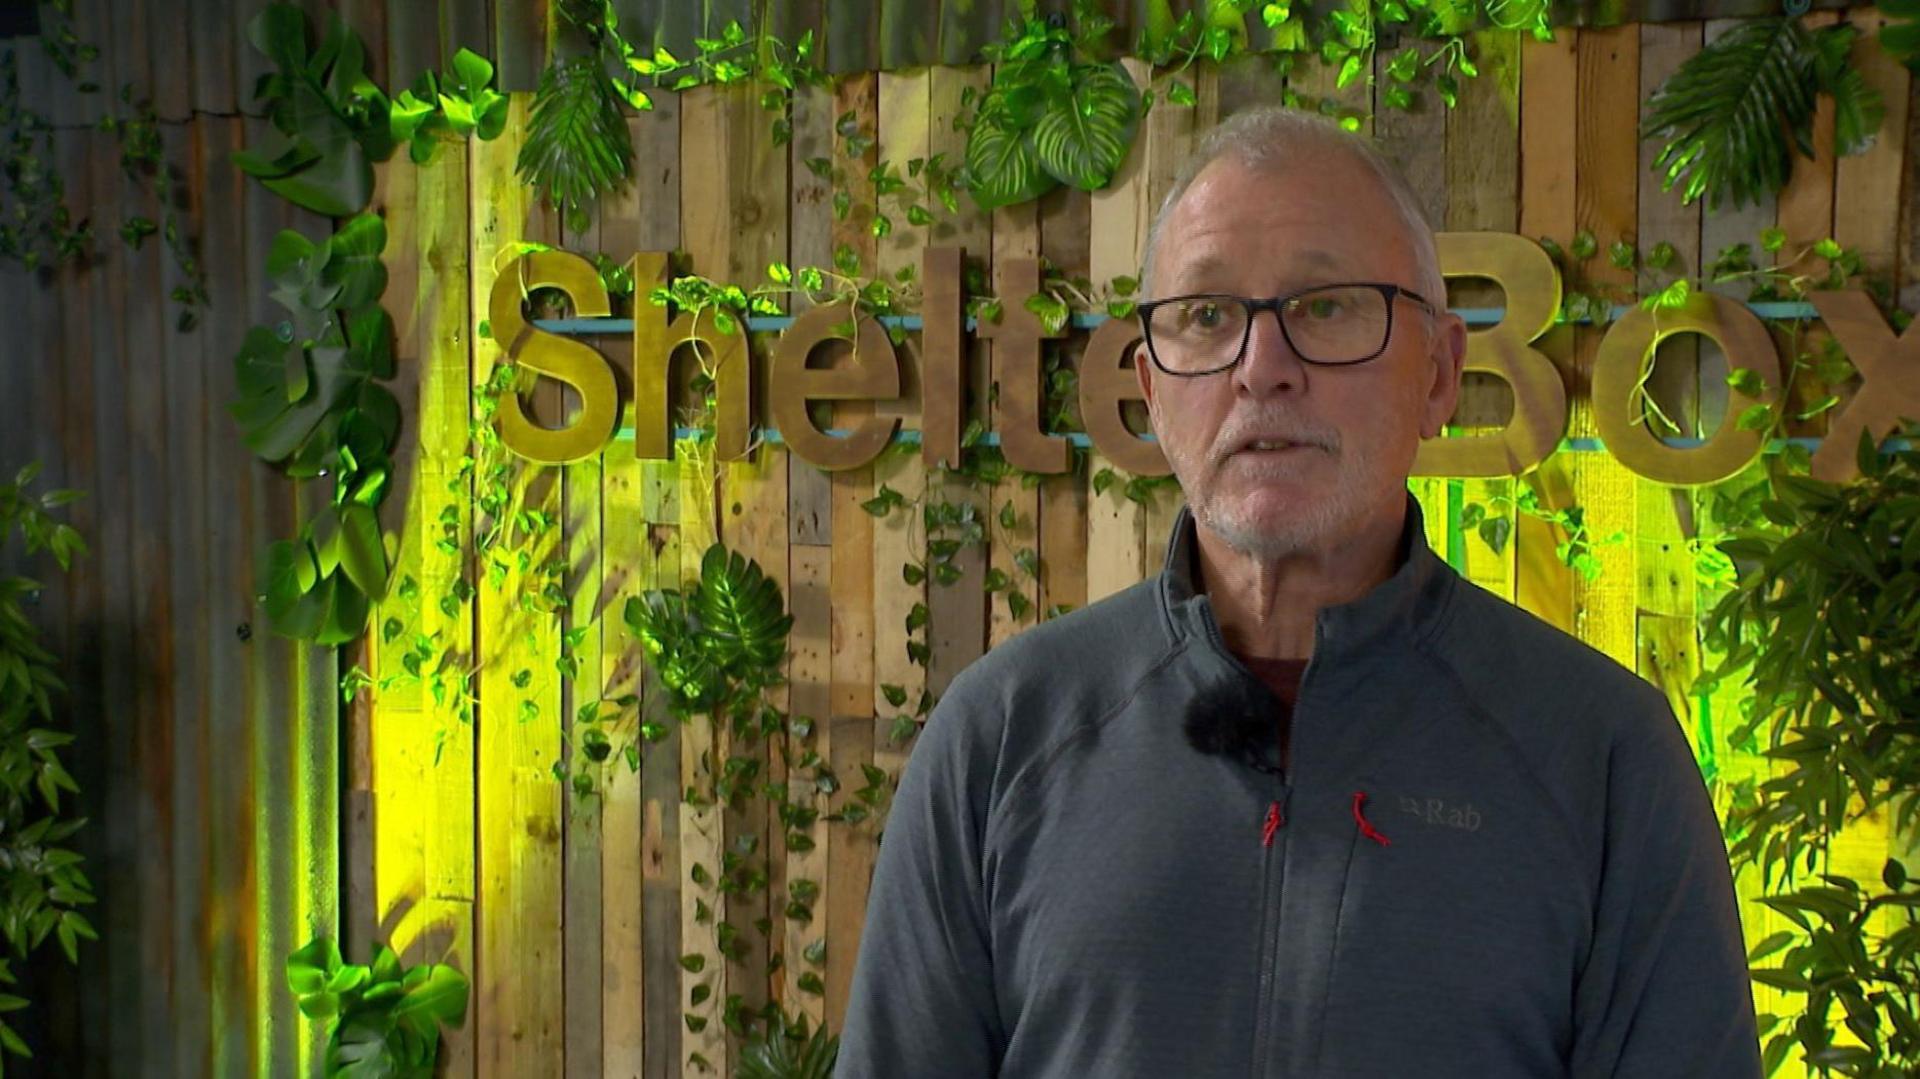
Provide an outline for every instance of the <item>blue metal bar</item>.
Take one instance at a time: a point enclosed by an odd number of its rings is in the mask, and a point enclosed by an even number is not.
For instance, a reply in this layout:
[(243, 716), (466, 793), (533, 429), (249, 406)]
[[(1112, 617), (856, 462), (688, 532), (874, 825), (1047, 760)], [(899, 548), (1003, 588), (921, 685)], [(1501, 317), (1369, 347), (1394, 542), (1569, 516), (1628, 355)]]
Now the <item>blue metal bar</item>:
[[(1605, 446), (1599, 438), (1569, 438), (1561, 440), (1555, 452), (1605, 453)], [(1811, 452), (1821, 445), (1821, 438), (1796, 437), (1787, 439), (1769, 439), (1762, 451), (1768, 454), (1777, 454), (1790, 444), (1803, 447)], [(1706, 444), (1706, 439), (1687, 437), (1660, 437), (1659, 441), (1673, 449), (1694, 449)], [(749, 441), (756, 439), (769, 444), (783, 444), (779, 432), (772, 428), (756, 428), (749, 434)], [(891, 441), (901, 444), (918, 445), (922, 439), (919, 430), (900, 429)], [(1081, 431), (1057, 434), (1076, 448), (1091, 448), (1090, 437)], [(699, 428), (675, 427), (673, 437), (677, 440), (707, 438), (709, 433)], [(1892, 437), (1882, 444), (1882, 452), (1905, 452), (1911, 448), (1910, 440)], [(997, 433), (985, 432), (976, 444), (992, 447), (1000, 445)], [(634, 431), (629, 427), (621, 427), (615, 434), (616, 440), (632, 440)], [(840, 429), (830, 429), (822, 433), (838, 438), (849, 437), (853, 432)], [(1140, 435), (1142, 441), (1155, 442), (1153, 434)]]

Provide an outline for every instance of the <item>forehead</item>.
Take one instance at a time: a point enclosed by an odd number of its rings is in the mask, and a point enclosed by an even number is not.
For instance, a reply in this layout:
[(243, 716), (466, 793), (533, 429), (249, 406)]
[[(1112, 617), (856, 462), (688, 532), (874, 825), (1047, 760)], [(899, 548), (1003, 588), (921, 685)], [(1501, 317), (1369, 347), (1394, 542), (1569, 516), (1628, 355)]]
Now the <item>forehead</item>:
[(1405, 221), (1383, 182), (1365, 164), (1344, 153), (1329, 151), (1295, 163), (1249, 166), (1228, 155), (1209, 164), (1197, 176), (1164, 221), (1154, 264), (1158, 292), (1186, 283), (1258, 291), (1341, 276), (1416, 285), (1417, 261)]

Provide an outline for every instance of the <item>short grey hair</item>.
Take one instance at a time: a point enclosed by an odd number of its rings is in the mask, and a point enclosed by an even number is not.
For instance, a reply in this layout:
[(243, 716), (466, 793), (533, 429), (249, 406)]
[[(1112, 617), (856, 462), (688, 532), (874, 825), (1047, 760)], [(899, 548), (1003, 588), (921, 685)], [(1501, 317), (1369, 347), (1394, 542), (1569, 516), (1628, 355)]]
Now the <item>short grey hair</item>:
[(1447, 296), (1432, 229), (1418, 198), (1401, 174), (1371, 141), (1321, 116), (1278, 106), (1260, 106), (1236, 112), (1206, 133), (1176, 174), (1174, 182), (1154, 216), (1147, 235), (1141, 281), (1143, 290), (1152, 288), (1154, 255), (1165, 221), (1200, 172), (1215, 161), (1226, 156), (1252, 170), (1278, 169), (1298, 161), (1308, 161), (1311, 150), (1346, 153), (1375, 175), (1402, 217), (1416, 260), (1420, 288), (1428, 300), (1444, 309)]

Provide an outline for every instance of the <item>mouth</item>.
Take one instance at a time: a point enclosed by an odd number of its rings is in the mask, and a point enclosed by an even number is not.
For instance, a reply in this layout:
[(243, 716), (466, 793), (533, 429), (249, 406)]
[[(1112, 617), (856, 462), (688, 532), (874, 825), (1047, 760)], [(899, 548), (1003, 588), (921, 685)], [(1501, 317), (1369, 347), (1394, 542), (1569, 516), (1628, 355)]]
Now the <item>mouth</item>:
[(1296, 452), (1319, 448), (1309, 443), (1299, 442), (1283, 438), (1254, 438), (1241, 441), (1234, 449), (1229, 452), (1228, 456), (1279, 456)]

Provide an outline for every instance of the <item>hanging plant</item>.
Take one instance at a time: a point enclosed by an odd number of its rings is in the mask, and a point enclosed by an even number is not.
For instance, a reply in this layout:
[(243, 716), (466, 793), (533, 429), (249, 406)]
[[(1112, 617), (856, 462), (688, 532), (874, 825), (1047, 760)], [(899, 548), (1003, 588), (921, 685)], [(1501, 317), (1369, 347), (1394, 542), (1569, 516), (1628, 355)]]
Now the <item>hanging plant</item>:
[(262, 78), (255, 99), (264, 100), (275, 137), (267, 146), (235, 152), (232, 160), (274, 192), (304, 208), (333, 217), (352, 215), (369, 202), (373, 183), (372, 162), (386, 159), (392, 148), (387, 98), (366, 74), (364, 45), (337, 14), (330, 18), (328, 33), (317, 51), (312, 50), (305, 13), (290, 4), (276, 3), (263, 10), (249, 25), (249, 41), (277, 64), (278, 71)]
[(378, 301), (387, 277), (379, 257), (385, 242), (384, 223), (375, 215), (362, 213), (318, 245), (291, 229), (276, 236), (267, 264), (275, 298), (291, 316), (274, 327), (253, 326), (235, 360), (237, 400), (229, 406), (250, 449), (297, 478), (333, 477), (332, 503), (303, 525), (296, 539), (271, 544), (259, 574), (258, 589), (275, 633), (328, 645), (349, 642), (364, 630), (371, 602), (384, 594), (389, 573), (376, 511), (388, 488), (390, 453), (400, 427), (400, 404), (380, 381), (393, 377), (392, 322)]
[(519, 177), (543, 191), (551, 205), (562, 212), (566, 229), (577, 232), (587, 228), (589, 206), (602, 194), (623, 182), (631, 169), (632, 146), (615, 82), (606, 75), (608, 64), (620, 62), (621, 40), (609, 27), (606, 0), (566, 0), (560, 6), (560, 23), (586, 39), (587, 50), (555, 61), (543, 72), (532, 106), (527, 135), (515, 165)]
[(966, 150), (967, 185), (977, 205), (988, 210), (1034, 199), (1062, 183), (1090, 191), (1106, 187), (1128, 156), (1142, 113), (1142, 94), (1119, 63), (1085, 61), (1091, 45), (1086, 29), (1078, 36), (1047, 20), (1030, 19), (1009, 24), (1006, 42), (983, 50), (996, 67), (993, 81), (972, 119)]
[(473, 134), (488, 142), (503, 132), (510, 98), (491, 87), (495, 68), (484, 58), (462, 47), (453, 57), (451, 73), (438, 77), (431, 71), (423, 71), (412, 87), (401, 91), (393, 101), (389, 116), (392, 142), (409, 145), (409, 158), (417, 164), (427, 164), (441, 141), (462, 141)]
[(378, 1076), (399, 1079), (431, 1079), (438, 1055), (442, 1024), (457, 1027), (464, 1023), (469, 995), (468, 979), (449, 964), (423, 964), (407, 967), (386, 944), (376, 944), (371, 965), (344, 964), (338, 946), (330, 939), (318, 938), (286, 957), (286, 977), (303, 1016), (330, 1020), (322, 1074), (328, 1079), (359, 1079)]
[(1808, 31), (1793, 17), (1775, 17), (1743, 24), (1702, 49), (1661, 85), (1648, 102), (1641, 138), (1667, 140), (1653, 164), (1667, 191), (1679, 185), (1685, 203), (1704, 197), (1710, 210), (1729, 197), (1736, 207), (1783, 189), (1791, 173), (1793, 151), (1809, 159), (1814, 155), (1813, 126), (1817, 94), (1829, 94), (1835, 105), (1834, 151), (1840, 155), (1858, 154), (1872, 144), (1885, 110), (1879, 97), (1847, 59), (1857, 31), (1847, 24)]

